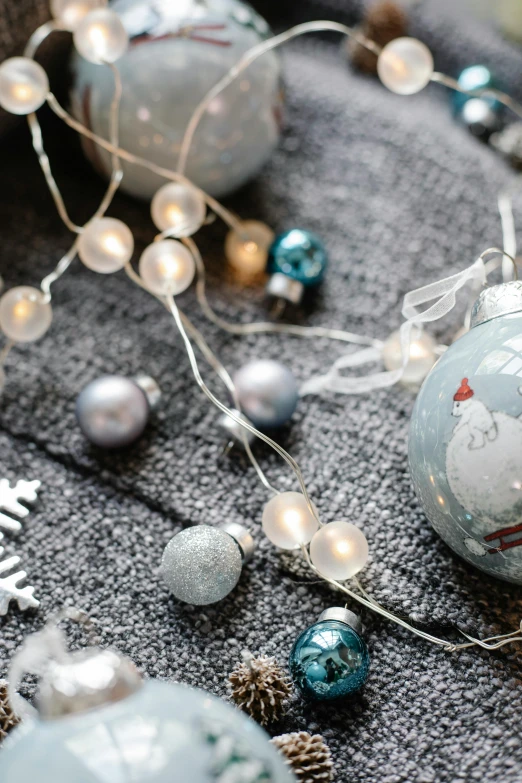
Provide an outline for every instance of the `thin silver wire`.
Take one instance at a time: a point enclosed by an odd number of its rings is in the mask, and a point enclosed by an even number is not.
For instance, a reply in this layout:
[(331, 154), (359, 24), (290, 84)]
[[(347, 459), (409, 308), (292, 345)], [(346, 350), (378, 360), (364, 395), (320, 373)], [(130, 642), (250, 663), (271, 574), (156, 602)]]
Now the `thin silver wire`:
[(319, 326), (315, 327), (303, 326), (273, 322), (254, 322), (247, 324), (235, 324), (227, 321), (217, 315), (208, 302), (206, 294), (206, 275), (204, 263), (196, 243), (189, 237), (180, 240), (187, 246), (194, 258), (198, 275), (196, 285), (196, 295), (200, 306), (205, 316), (212, 322), (228, 333), (236, 335), (245, 335), (261, 333), (289, 334), (295, 336), (311, 338), (315, 337), (332, 339), (355, 344), (371, 346), (381, 349), (383, 345), (383, 341), (346, 331)]
[(428, 633), (412, 625), (405, 620), (386, 609), (368, 594), (362, 587), (358, 579), (354, 579), (354, 582), (364, 595), (359, 595), (344, 584), (324, 576), (320, 572), (313, 564), (307, 548), (302, 545), (301, 550), (304, 558), (311, 570), (323, 580), (329, 584), (352, 598), (364, 606), (425, 640), (442, 647), (447, 652), (456, 652), (474, 646), (478, 646), (488, 650), (494, 650), (512, 642), (522, 641), (522, 630), (521, 626), (516, 631), (506, 634), (490, 637), (484, 640), (477, 639), (458, 629), (459, 633), (466, 637), (469, 642), (457, 644)]
[(178, 329), (183, 339), (193, 374), (199, 387), (212, 403), (223, 413), (228, 416), (242, 427), (266, 443), (284, 459), (294, 472), (297, 478), (303, 494), (310, 510), (320, 525), (321, 523), (317, 511), (309, 496), (301, 469), (293, 457), (275, 441), (257, 429), (250, 423), (239, 416), (216, 397), (205, 384), (200, 374), (196, 357), (189, 338), (183, 325), (181, 317), (173, 296), (169, 293), (165, 298)]
[(434, 72), (431, 78), (432, 82), (440, 84), (460, 93), (473, 97), (490, 97), (494, 98), (515, 113), (518, 117), (522, 119), (522, 105), (505, 93), (496, 89), (488, 87), (484, 88), (476, 88), (471, 90), (463, 89), (457, 80), (442, 73), (438, 72)]
[[(208, 345), (202, 334), (182, 311), (178, 309), (183, 325), (198, 347), (204, 357), (230, 392), (235, 409), (241, 412), (241, 407), (236, 388), (230, 375), (224, 366)], [(279, 494), (278, 490), (272, 486), (260, 466), (251, 449), (250, 445), (242, 427), (242, 442), (248, 457), (264, 486), (274, 494)], [(124, 268), (129, 278), (142, 289), (150, 293), (139, 276), (128, 261)], [(170, 308), (165, 298), (158, 296), (154, 297), (170, 312)]]
[(107, 151), (116, 155), (120, 159), (145, 168), (168, 180), (182, 182), (189, 185), (199, 191), (207, 204), (230, 228), (240, 231), (242, 224), (234, 214), (224, 207), (221, 203), (199, 188), (184, 176), (174, 171), (156, 164), (142, 157), (129, 152), (99, 136), (74, 118), (63, 108), (51, 91), (47, 97), (47, 102), (52, 111), (69, 126)]
[(180, 174), (185, 172), (189, 153), (195, 132), (209, 104), (247, 68), (262, 55), (297, 37), (308, 33), (330, 31), (339, 32), (354, 39), (360, 44), (378, 56), (382, 48), (358, 31), (346, 25), (330, 21), (321, 20), (299, 24), (280, 34), (264, 41), (249, 49), (236, 63), (208, 92), (197, 106), (187, 126), (181, 146), (177, 169)]

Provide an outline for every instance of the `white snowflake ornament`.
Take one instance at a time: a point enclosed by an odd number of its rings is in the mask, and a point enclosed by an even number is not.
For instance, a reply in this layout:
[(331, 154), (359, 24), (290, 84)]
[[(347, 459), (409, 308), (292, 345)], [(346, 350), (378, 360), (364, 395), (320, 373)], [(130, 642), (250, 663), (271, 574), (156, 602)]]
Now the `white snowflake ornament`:
[[(19, 587), (18, 584), (24, 580), (27, 575), (25, 571), (21, 570), (4, 577), (0, 576), (0, 616), (4, 616), (8, 611), (11, 600), (16, 600), (21, 611), (23, 611), (29, 608), (38, 608), (39, 602), (34, 596), (34, 588), (30, 586)], [(0, 561), (0, 575), (13, 570), (20, 563), (21, 559), (19, 556), (12, 556)], [(0, 558), (4, 553), (4, 547), (0, 545)], [(4, 535), (0, 533), (0, 540)]]
[(18, 501), (24, 501), (31, 504), (37, 500), (37, 492), (41, 485), (41, 482), (37, 480), (30, 481), (20, 480), (12, 488), (8, 479), (0, 479), (0, 526), (7, 530), (18, 531), (21, 529), (21, 523), (16, 519), (1, 512), (5, 511), (14, 516), (23, 519), (29, 514), (29, 510)]

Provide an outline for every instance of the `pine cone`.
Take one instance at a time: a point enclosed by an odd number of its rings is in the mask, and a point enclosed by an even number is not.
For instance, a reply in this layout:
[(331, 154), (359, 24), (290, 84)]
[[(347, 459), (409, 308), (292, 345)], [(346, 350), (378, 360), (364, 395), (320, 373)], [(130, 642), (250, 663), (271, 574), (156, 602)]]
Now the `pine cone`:
[(320, 735), (311, 735), (307, 732), (303, 731), (280, 735), (270, 740), (286, 758), (287, 763), (299, 783), (316, 783), (333, 781), (334, 767), (330, 750)]
[(264, 726), (280, 717), (284, 703), (291, 693), (291, 686), (285, 674), (278, 664), (275, 658), (263, 656), (257, 659), (247, 652), (242, 652), (243, 662), (233, 671), (229, 677), (232, 698), (239, 707), (257, 721), (260, 725)]
[[(382, 47), (394, 40), (407, 34), (408, 22), (408, 16), (401, 6), (391, 0), (383, 0), (370, 6), (359, 29), (362, 34)], [(352, 39), (348, 43), (348, 49), (353, 65), (363, 72), (375, 74), (377, 70), (377, 59), (376, 55)]]
[(0, 680), (0, 742), (5, 738), (10, 730), (19, 723), (19, 719), (15, 716), (9, 703), (7, 691), (7, 682), (4, 680)]

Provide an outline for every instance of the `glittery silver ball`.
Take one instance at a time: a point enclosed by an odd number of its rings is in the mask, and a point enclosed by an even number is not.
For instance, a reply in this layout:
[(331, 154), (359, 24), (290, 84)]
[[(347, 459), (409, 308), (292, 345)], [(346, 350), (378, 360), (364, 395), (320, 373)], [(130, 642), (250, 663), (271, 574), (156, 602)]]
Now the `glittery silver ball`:
[(143, 432), (148, 421), (150, 409), (146, 394), (134, 381), (120, 376), (104, 376), (89, 383), (77, 397), (76, 414), (79, 425), (85, 437), (95, 445), (107, 449), (121, 448), (134, 442)]
[(207, 605), (221, 600), (232, 591), (240, 578), (242, 567), (242, 558), (240, 548), (232, 536), (220, 529), (204, 525), (199, 525), (185, 529), (173, 537), (164, 550), (161, 567), (161, 573), (168, 587), (175, 597), (187, 603), (197, 605)]
[(261, 429), (268, 429), (281, 426), (287, 422), (294, 413), (298, 400), (298, 390), (296, 381), (291, 370), (279, 362), (271, 360), (257, 360), (249, 363), (236, 372), (233, 378), (242, 410), (254, 425)]

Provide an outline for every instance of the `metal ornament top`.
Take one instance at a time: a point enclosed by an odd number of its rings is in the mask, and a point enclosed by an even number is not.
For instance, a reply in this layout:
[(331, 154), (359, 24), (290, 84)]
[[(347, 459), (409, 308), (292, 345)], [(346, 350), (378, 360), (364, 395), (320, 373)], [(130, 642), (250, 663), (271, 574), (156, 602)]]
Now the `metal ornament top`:
[(42, 719), (53, 719), (90, 710), (120, 701), (137, 692), (142, 686), (142, 680), (132, 661), (109, 650), (101, 650), (96, 647), (67, 654), (65, 660), (53, 661), (46, 670), (40, 686), (38, 700), (38, 713)]
[(522, 311), (522, 281), (515, 280), (486, 288), (481, 292), (472, 309), (470, 327), (474, 327), (498, 317)]

